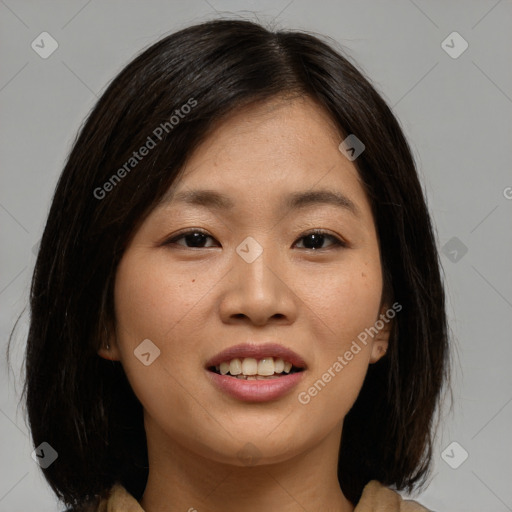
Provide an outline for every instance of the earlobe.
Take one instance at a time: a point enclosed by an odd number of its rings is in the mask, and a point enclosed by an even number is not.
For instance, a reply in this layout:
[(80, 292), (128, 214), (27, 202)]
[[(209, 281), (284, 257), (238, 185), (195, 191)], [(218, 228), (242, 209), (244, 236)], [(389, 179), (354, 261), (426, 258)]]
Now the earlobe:
[(387, 351), (388, 345), (388, 341), (384, 342), (376, 340), (373, 345), (371, 354), (370, 358), (370, 362), (371, 364), (375, 363), (385, 356)]
[[(372, 345), (371, 353), (370, 358), (370, 364), (375, 363), (385, 356), (388, 349), (389, 343), (389, 338), (391, 331), (393, 321), (386, 316), (385, 313), (381, 313), (379, 321), (377, 321), (376, 324), (380, 321), (382, 326), (376, 336)], [(385, 307), (384, 306), (383, 311), (385, 311), (389, 308)]]
[(112, 345), (108, 342), (106, 343), (101, 345), (97, 352), (97, 354), (101, 357), (105, 359), (114, 361), (119, 360), (119, 356), (117, 348), (117, 345), (113, 343)]

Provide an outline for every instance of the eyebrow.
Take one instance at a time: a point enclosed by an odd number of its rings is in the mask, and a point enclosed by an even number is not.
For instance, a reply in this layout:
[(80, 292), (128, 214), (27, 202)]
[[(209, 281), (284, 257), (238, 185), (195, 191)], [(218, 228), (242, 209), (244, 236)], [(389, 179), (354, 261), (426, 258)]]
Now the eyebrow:
[[(348, 211), (357, 217), (361, 214), (355, 203), (342, 193), (324, 189), (319, 190), (309, 191), (294, 192), (285, 197), (283, 205), (285, 209), (290, 210), (305, 208), (314, 205), (318, 205), (322, 204), (331, 205)], [(210, 208), (217, 210), (229, 210), (234, 208), (235, 202), (228, 196), (219, 192), (207, 189), (197, 189), (193, 190), (187, 190), (178, 192), (164, 199), (163, 203), (182, 203)]]

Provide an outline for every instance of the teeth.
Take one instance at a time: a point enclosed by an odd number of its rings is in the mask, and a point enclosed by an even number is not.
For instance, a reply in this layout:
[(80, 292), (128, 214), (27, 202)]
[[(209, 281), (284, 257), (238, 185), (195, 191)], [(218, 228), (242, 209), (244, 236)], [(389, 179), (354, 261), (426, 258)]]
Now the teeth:
[(242, 374), (237, 375), (233, 378), (235, 378), (243, 380), (264, 380), (275, 379), (279, 378), (279, 375), (265, 376), (258, 375), (254, 376), (246, 376)]
[(242, 373), (242, 364), (240, 359), (236, 358), (229, 363), (229, 373), (234, 376), (238, 375)]
[(254, 358), (249, 357), (244, 359), (236, 358), (230, 361), (225, 361), (216, 366), (216, 370), (222, 375), (228, 375), (247, 380), (263, 380), (269, 378), (277, 378), (280, 374), (284, 373), (288, 374), (292, 368), (292, 363), (285, 361), (281, 358), (266, 357), (258, 361)]
[(256, 359), (252, 358), (245, 358), (242, 362), (242, 373), (247, 376), (252, 376), (257, 374), (258, 372), (258, 364)]
[(263, 359), (258, 362), (257, 373), (261, 376), (269, 376), (274, 374), (274, 362), (273, 358), (265, 358), (267, 359)]

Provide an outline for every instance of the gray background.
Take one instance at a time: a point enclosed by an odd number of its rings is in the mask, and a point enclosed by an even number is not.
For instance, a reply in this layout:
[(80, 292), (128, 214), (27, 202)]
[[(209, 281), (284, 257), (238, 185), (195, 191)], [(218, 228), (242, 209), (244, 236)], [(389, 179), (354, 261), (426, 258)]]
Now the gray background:
[[(511, 0), (449, 1), (264, 0), (260, 1), (211, 0), (137, 2), (133, 1), (44, 1), (0, 0), (1, 54), (0, 82), (1, 134), (0, 222), (2, 239), (0, 258), (1, 343), (0, 394), (0, 511), (61, 511), (32, 456), (23, 407), (18, 402), (22, 359), (27, 323), (25, 314), (13, 342), (13, 369), (6, 368), (4, 349), (14, 321), (25, 306), (35, 257), (33, 250), (42, 233), (53, 190), (79, 126), (107, 84), (135, 54), (164, 35), (194, 23), (230, 14), (264, 22), (274, 21), (278, 27), (303, 29), (329, 35), (345, 47), (393, 108), (410, 140), (435, 222), (446, 276), (450, 321), (454, 339), (454, 405), (441, 424), (435, 454), (435, 466), (431, 483), (418, 500), (435, 511), (512, 511), (512, 485), (510, 428), (512, 421), (512, 341), (512, 273), (510, 267), (512, 248), (512, 182), (511, 163), (512, 73), (510, 63), (512, 44), (512, 4)], [(51, 56), (44, 60), (30, 46), (43, 30), (51, 34), (60, 46)], [(470, 44), (466, 51), (453, 59), (440, 44), (455, 30)], [(460, 40), (450, 38), (445, 42), (457, 53), (462, 48)], [(456, 470), (449, 466), (460, 464), (465, 451), (470, 455)]]

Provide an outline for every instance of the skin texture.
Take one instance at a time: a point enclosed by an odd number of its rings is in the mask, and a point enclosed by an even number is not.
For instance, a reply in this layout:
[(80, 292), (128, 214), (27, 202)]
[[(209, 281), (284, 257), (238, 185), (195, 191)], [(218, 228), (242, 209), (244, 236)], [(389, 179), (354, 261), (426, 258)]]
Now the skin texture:
[[(221, 122), (188, 161), (181, 178), (174, 186), (176, 191), (204, 188), (225, 193), (236, 203), (231, 211), (168, 201), (154, 209), (136, 232), (118, 267), (115, 290), (116, 336), (98, 355), (121, 362), (134, 391), (143, 406), (150, 468), (148, 483), (140, 505), (148, 512), (198, 510), (214, 512), (277, 510), (285, 512), (309, 510), (353, 511), (353, 507), (340, 490), (336, 474), (343, 419), (356, 399), (369, 366), (386, 353), (390, 322), (307, 404), (301, 404), (296, 396), (311, 387), (350, 347), (352, 342), (390, 306), (381, 303), (383, 282), (378, 241), (370, 206), (354, 165), (337, 148), (342, 139), (325, 112), (309, 98), (277, 99), (238, 111)], [(293, 350), (308, 364), (299, 386), (280, 399), (261, 403), (248, 403), (227, 396), (210, 383), (205, 365), (209, 358), (230, 346), (243, 343), (277, 342)], [(318, 204), (287, 211), (282, 200), (290, 192), (326, 189), (344, 194), (356, 205), (357, 214), (333, 205)], [(144, 366), (132, 352), (144, 339), (149, 339), (162, 351), (152, 364)], [(235, 250), (248, 235), (262, 246), (264, 252), (252, 263), (245, 262)], [(201, 248), (183, 238), (167, 243), (187, 229), (197, 228), (208, 232)], [(310, 237), (303, 238), (311, 229), (321, 229), (347, 243), (344, 248), (327, 235), (315, 250)], [(239, 455), (251, 442), (254, 455), (251, 465)]]

